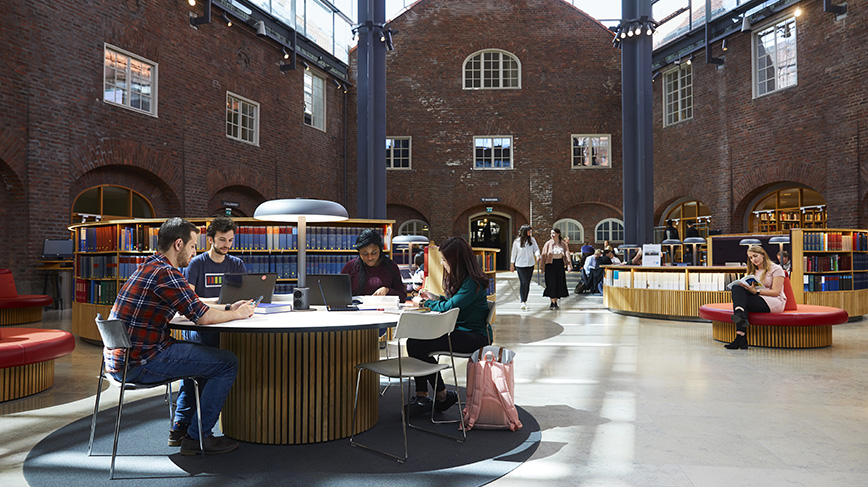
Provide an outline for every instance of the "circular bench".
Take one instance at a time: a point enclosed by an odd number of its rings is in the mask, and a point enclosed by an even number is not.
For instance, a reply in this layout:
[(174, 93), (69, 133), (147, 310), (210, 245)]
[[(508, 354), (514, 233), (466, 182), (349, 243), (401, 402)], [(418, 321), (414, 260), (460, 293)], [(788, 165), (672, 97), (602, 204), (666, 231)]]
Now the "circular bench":
[(0, 325), (14, 325), (41, 321), (43, 308), (52, 304), (53, 298), (47, 295), (18, 295), (10, 269), (0, 268)]
[(72, 334), (65, 331), (53, 329), (19, 328), (0, 328), (0, 402), (15, 399), (40, 392), (52, 386), (54, 382), (54, 360), (72, 352), (76, 345)]
[[(846, 323), (849, 317), (846, 311), (832, 307), (812, 305), (796, 305), (796, 309), (791, 309), (778, 313), (749, 313), (748, 318), (750, 325), (747, 335), (749, 346), (785, 348), (814, 348), (832, 345), (832, 325)], [(736, 326), (731, 322), (732, 303), (705, 304), (699, 308), (699, 317), (712, 321), (713, 339), (728, 343), (735, 339)]]

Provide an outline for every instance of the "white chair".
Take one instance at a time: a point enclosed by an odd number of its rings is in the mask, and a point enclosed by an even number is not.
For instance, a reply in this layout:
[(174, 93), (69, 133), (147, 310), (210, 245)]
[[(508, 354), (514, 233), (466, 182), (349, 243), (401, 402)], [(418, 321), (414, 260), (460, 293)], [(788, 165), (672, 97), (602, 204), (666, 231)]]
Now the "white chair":
[[(451, 357), (453, 361), (452, 363), (454, 368), (454, 358), (470, 359), (475, 350), (468, 352), (461, 352), (442, 350), (444, 351), (433, 351), (429, 353), (429, 357), (435, 357), (439, 363), (439, 361), (441, 356), (447, 355)], [(492, 323), (496, 309), (496, 303), (493, 301), (487, 301), (488, 309), (488, 314), (486, 320), (489, 344), (493, 343), (493, 336)], [(440, 424), (441, 423), (453, 423), (459, 420), (436, 420), (432, 409), (431, 419), (432, 423)], [(455, 381), (456, 393), (458, 393), (458, 385)]]
[[(356, 442), (354, 433), (350, 437), (350, 445), (364, 448), (394, 459), (403, 464), (408, 459), (407, 436), (407, 426), (463, 443), (466, 439), (465, 423), (461, 421), (462, 437), (455, 437), (414, 425), (407, 420), (404, 404), (404, 378), (430, 375), (448, 369), (450, 365), (437, 363), (433, 364), (411, 357), (401, 357), (401, 339), (408, 338), (430, 340), (446, 335), (451, 350), (451, 333), (455, 326), (459, 310), (458, 308), (442, 313), (429, 313), (405, 312), (401, 314), (394, 334), (398, 342), (398, 357), (355, 365), (358, 375), (354, 402), (352, 431), (355, 432), (360, 378), (363, 370), (369, 370), (382, 376), (399, 378), (401, 390), (398, 400), (401, 412), (404, 447), (403, 457)], [(453, 361), (451, 366), (454, 378), (457, 382)], [(458, 405), (460, 411), (462, 407), (459, 398)]]
[[(100, 372), (88, 447), (88, 456), (91, 456), (103, 382), (105, 380), (119, 388), (119, 401), (114, 433), (114, 438), (110, 471), (110, 479), (113, 479), (123, 404), (125, 390), (138, 390), (166, 386), (166, 399), (169, 409), (169, 421), (171, 429), (174, 415), (171, 384), (176, 381), (187, 378), (193, 380), (195, 393), (199, 431), (202, 432), (201, 413), (199, 403), (199, 388), (198, 381), (193, 377), (178, 377), (155, 383), (141, 384), (127, 381), (128, 364), (125, 360), (121, 382), (119, 382), (110, 374), (106, 373), (102, 357), (100, 360)], [(117, 319), (109, 320), (103, 320), (101, 315), (97, 314), (95, 321), (104, 345), (108, 350), (123, 349), (127, 355), (132, 345), (123, 322)], [(204, 453), (202, 442), (203, 435), (199, 433), (200, 450)]]

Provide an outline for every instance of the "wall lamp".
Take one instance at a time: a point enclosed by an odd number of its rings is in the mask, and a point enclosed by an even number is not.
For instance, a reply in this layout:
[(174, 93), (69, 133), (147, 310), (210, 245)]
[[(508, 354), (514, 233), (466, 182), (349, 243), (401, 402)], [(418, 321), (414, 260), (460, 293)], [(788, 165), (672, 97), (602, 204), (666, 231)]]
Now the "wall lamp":
[(257, 36), (263, 37), (267, 37), (267, 33), (266, 28), (264, 21), (258, 20), (255, 25), (256, 31)]
[(370, 21), (354, 25), (352, 29), (353, 36), (353, 40), (356, 41), (360, 38), (360, 35), (363, 30), (371, 32), (373, 34), (379, 34), (378, 36), (379, 40), (385, 44), (387, 51), (392, 51), (394, 48), (392, 36), (397, 32), (388, 27), (385, 23), (380, 24)]
[(287, 51), (285, 47), (282, 47), (282, 51), (283, 57), (284, 60), (289, 59), (290, 55)]
[[(190, 14), (190, 23), (193, 28), (198, 28), (199, 25), (211, 23), (211, 10), (212, 2), (211, 0), (207, 0), (204, 6), (203, 16), (194, 16), (192, 12)], [(190, 0), (190, 5), (195, 7), (195, 0)]]
[(309, 64), (302, 60), (301, 63), (305, 70), (309, 70), (310, 68)]
[(847, 5), (833, 5), (831, 0), (824, 0), (823, 3), (824, 12), (832, 13), (838, 15), (844, 15), (847, 11)]
[(342, 85), (341, 84), (337, 79), (332, 78), (332, 81), (336, 86), (340, 91)]
[(228, 17), (225, 12), (223, 13), (222, 13), (221, 17), (224, 23), (226, 23), (227, 27), (232, 27), (233, 23)]

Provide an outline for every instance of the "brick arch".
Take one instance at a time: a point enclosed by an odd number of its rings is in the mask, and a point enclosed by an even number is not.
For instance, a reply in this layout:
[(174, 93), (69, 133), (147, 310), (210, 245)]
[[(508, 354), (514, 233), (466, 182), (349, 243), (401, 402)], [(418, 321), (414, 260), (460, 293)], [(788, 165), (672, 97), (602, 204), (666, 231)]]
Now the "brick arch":
[[(515, 233), (521, 225), (528, 223), (527, 216), (512, 206), (502, 201), (498, 203), (493, 203), (489, 204), (481, 203), (477, 201), (475, 204), (462, 206), (464, 209), (458, 212), (453, 222), (453, 235), (463, 235), (468, 235), (469, 231), (467, 224), (468, 219), (473, 215), (486, 212), (487, 206), (494, 206), (494, 212), (501, 216), (506, 215), (511, 221), (513, 228), (510, 234)], [(439, 239), (442, 241), (444, 236)], [(446, 235), (447, 238), (452, 235)]]
[(755, 194), (762, 189), (781, 184), (789, 184), (806, 187), (822, 194), (826, 191), (828, 167), (820, 164), (810, 164), (798, 162), (785, 162), (775, 171), (757, 169), (748, 171), (733, 180), (733, 195), (735, 200), (740, 202), (736, 205), (736, 210), (741, 209), (741, 205), (746, 204), (745, 199)]
[(232, 187), (246, 188), (253, 192), (264, 200), (269, 199), (275, 199), (275, 181), (257, 172), (253, 172), (236, 166), (226, 166), (211, 171), (207, 174), (205, 183), (209, 195), (214, 195), (225, 188)]
[(620, 184), (614, 188), (608, 185), (600, 184), (598, 185), (572, 185), (567, 189), (560, 191), (556, 196), (556, 207), (560, 207), (566, 209), (573, 206), (581, 204), (599, 204), (608, 206), (620, 213), (623, 197)]
[(409, 209), (417, 213), (424, 218), (424, 220), (430, 223), (430, 216), (434, 211), (432, 198), (420, 198), (411, 193), (413, 192), (390, 191), (387, 196), (387, 217), (392, 218), (389, 208), (393, 207), (401, 213), (406, 213), (405, 209)]
[(7, 127), (2, 127), (0, 130), (0, 162), (6, 167), (2, 168), (5, 180), (5, 172), (10, 172), (19, 181), (23, 181), (23, 175), (26, 175), (26, 143), (24, 138)]
[(387, 219), (395, 220), (394, 230), (397, 235), (398, 228), (405, 222), (411, 220), (421, 220), (430, 223), (430, 221), (426, 215), (412, 206), (389, 203), (387, 206), (386, 215)]
[(154, 209), (156, 218), (166, 218), (176, 216), (185, 216), (179, 197), (170, 186), (157, 175), (141, 168), (124, 165), (104, 165), (95, 168), (81, 175), (71, 183), (69, 195), (69, 208), (72, 208), (76, 198), (84, 191), (95, 186), (104, 185), (115, 185), (129, 188), (139, 193), (150, 202)]
[(777, 181), (756, 188), (748, 193), (740, 200), (736, 202), (732, 218), (732, 225), (733, 233), (739, 233), (749, 231), (748, 224), (748, 214), (756, 203), (758, 198), (762, 197), (773, 191), (791, 187), (799, 187), (809, 189), (816, 191), (822, 195), (823, 193), (820, 189), (809, 184), (791, 181)]
[[(27, 195), (24, 184), (16, 172), (5, 159), (0, 158), (0, 208), (5, 212), (4, 217), (0, 219), (0, 235), (20, 235), (25, 242), (34, 240), (27, 237), (29, 233), (29, 212), (30, 206), (27, 202)], [(25, 260), (19, 258), (13, 259), (13, 252), (0, 252), (0, 268), (9, 268), (18, 281), (22, 281), (29, 266)], [(26, 289), (19, 283), (19, 292), (24, 294)]]
[(172, 195), (183, 195), (183, 170), (184, 162), (181, 156), (173, 151), (167, 151), (163, 152), (147, 147), (136, 141), (125, 139), (105, 139), (97, 142), (73, 148), (70, 152), (70, 163), (71, 179), (76, 181), (88, 174), (98, 169), (108, 167), (121, 168), (125, 167), (136, 168), (154, 176), (169, 189)]
[(222, 201), (231, 201), (239, 203), (238, 211), (245, 216), (253, 216), (255, 209), (267, 199), (257, 190), (248, 186), (233, 185), (221, 188), (211, 195), (207, 208), (207, 214), (212, 215), (219, 211), (222, 207)]
[(684, 195), (676, 197), (672, 197), (667, 200), (662, 202), (654, 211), (654, 222), (660, 223), (664, 223), (663, 219), (666, 213), (671, 210), (672, 207), (687, 201), (698, 201), (707, 207), (708, 207), (712, 214), (714, 214), (714, 210), (706, 201), (701, 198), (690, 195)]

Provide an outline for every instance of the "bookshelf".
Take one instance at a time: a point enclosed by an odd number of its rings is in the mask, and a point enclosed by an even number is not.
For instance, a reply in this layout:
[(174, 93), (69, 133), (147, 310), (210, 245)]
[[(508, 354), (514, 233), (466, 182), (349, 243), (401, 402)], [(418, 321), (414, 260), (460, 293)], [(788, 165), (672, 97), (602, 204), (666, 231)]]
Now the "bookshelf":
[[(97, 313), (108, 316), (118, 291), (139, 265), (155, 252), (158, 230), (164, 219), (133, 219), (77, 224), (69, 227), (74, 232), (75, 254), (75, 294), (73, 304), (72, 332), (86, 340), (97, 343), (100, 339), (93, 320)], [(298, 234), (296, 225), (279, 225), (251, 218), (232, 218), (239, 225), (231, 253), (242, 259), (249, 272), (273, 272), (278, 274), (275, 294), (290, 294), (297, 283), (298, 260)], [(380, 228), (384, 236), (384, 253), (391, 255), (392, 220), (377, 220), (350, 219), (342, 222), (307, 223), (306, 264), (307, 275), (339, 273), (346, 262), (359, 255), (353, 246), (358, 235), (366, 228)], [(207, 251), (206, 228), (212, 218), (187, 218), (200, 228), (196, 252)]]
[(473, 247), (473, 251), (484, 272), (489, 277), (489, 285), (487, 293), (487, 298), (491, 301), (496, 301), (496, 254), (501, 250), (496, 248), (489, 248)]
[(622, 314), (665, 319), (675, 319), (691, 321), (702, 321), (698, 315), (699, 307), (705, 304), (731, 301), (730, 294), (725, 285), (743, 276), (746, 271), (746, 267), (716, 266), (662, 266), (658, 267), (605, 265), (604, 305), (611, 311)]
[[(438, 247), (434, 245), (430, 245), (424, 248), (425, 262), (425, 289), (437, 294), (445, 294), (442, 287), (443, 271), (440, 261), (440, 255)], [(484, 273), (488, 276), (489, 283), (487, 293), (487, 300), (496, 302), (496, 254), (501, 250), (494, 248), (486, 248), (474, 247), (472, 249), (478, 261), (481, 265)], [(492, 317), (492, 324), (496, 318)]]
[(790, 233), (792, 251), (791, 256), (792, 265), (791, 280), (797, 303), (837, 307), (846, 310), (851, 317), (868, 314), (868, 230), (854, 229), (825, 229), (821, 230), (793, 229)]

